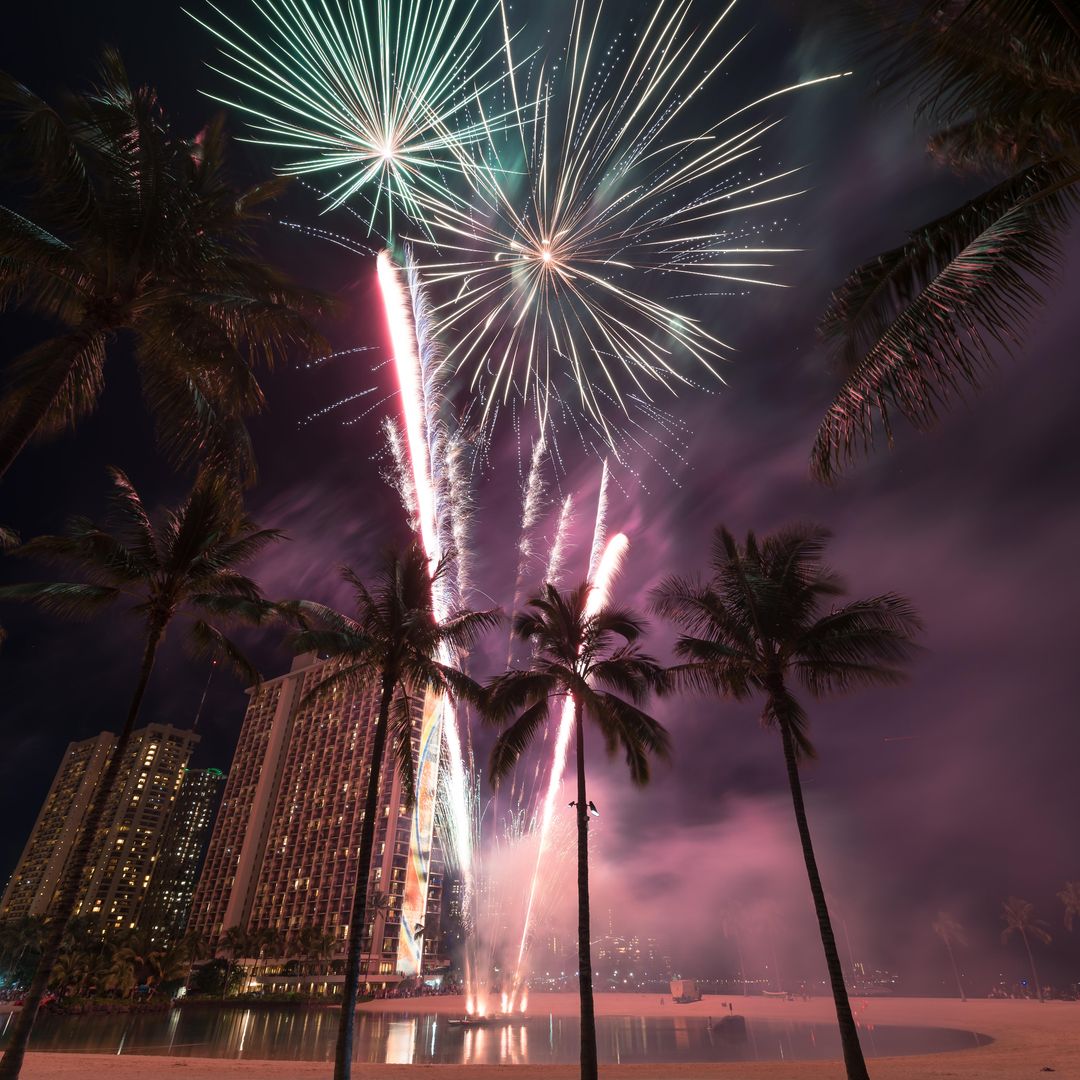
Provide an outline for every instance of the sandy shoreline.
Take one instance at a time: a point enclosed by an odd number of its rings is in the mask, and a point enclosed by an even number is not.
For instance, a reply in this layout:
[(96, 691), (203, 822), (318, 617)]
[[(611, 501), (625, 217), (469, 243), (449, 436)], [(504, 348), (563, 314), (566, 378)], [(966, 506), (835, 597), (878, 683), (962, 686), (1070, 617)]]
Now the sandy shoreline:
[[(1047, 1066), (1058, 1080), (1080, 1080), (1080, 1003), (975, 1000), (965, 1003), (946, 999), (857, 999), (854, 1003), (861, 1024), (950, 1027), (991, 1035), (995, 1042), (981, 1048), (928, 1055), (871, 1059), (870, 1070), (875, 1080), (1032, 1080)], [(25, 1080), (97, 1080), (106, 1076), (120, 1080), (168, 1076), (192, 1080), (268, 1077), (329, 1078), (332, 1068), (325, 1062), (267, 1061), (69, 1053), (31, 1053), (22, 1074)], [(741, 1062), (601, 1066), (601, 1075), (609, 1080), (743, 1080), (833, 1080), (844, 1075), (839, 1062)], [(597, 1013), (606, 1016), (720, 1016), (719, 997), (710, 997), (691, 1006), (674, 1006), (652, 995), (606, 994), (597, 996)], [(733, 998), (735, 1009), (750, 1018), (826, 1023), (835, 1019), (829, 998), (790, 1002), (753, 997)], [(509, 1066), (373, 1065), (357, 1064), (353, 1073), (358, 1080), (406, 1077), (422, 1069), (438, 1080), (492, 1080)], [(364, 1008), (381, 1012), (462, 1014), (460, 997), (375, 1002)], [(529, 1015), (574, 1015), (578, 1007), (575, 994), (536, 994), (529, 1003)], [(569, 1080), (577, 1075), (575, 1066), (513, 1066), (513, 1080)]]

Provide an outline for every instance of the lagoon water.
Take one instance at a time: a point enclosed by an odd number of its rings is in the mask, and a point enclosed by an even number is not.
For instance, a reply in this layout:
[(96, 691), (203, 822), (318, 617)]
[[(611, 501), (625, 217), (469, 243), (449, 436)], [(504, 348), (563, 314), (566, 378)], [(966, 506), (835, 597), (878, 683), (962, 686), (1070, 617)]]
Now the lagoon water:
[[(175, 1008), (171, 1012), (143, 1015), (43, 1016), (33, 1031), (31, 1050), (263, 1059), (325, 1060), (332, 1057), (337, 1026), (336, 1011), (283, 1006), (254, 1008)], [(363, 1011), (357, 1017), (355, 1059), (372, 1063), (505, 1064), (571, 1063), (577, 1060), (579, 1031), (576, 1018), (541, 1015), (471, 1029), (450, 1025), (444, 1016)], [(748, 1021), (743, 1037), (699, 1017), (639, 1018), (598, 1017), (598, 1050), (601, 1062), (628, 1063), (822, 1059), (840, 1057), (839, 1037), (834, 1025), (764, 1020)], [(989, 1037), (961, 1030), (867, 1025), (860, 1031), (865, 1054), (874, 1057), (967, 1049), (990, 1042)], [(0, 1044), (10, 1018), (0, 1017)]]

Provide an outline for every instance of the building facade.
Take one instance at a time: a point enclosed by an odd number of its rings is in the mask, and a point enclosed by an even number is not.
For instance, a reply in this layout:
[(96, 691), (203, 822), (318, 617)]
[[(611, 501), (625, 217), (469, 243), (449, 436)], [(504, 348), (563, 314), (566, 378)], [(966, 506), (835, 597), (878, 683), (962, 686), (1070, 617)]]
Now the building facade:
[(225, 782), (225, 774), (218, 768), (186, 768), (173, 807), (139, 918), (140, 929), (144, 930), (153, 944), (158, 945), (176, 941), (184, 932), (190, 913), (196, 886), (214, 817)]
[(0, 901), (0, 920), (44, 916), (60, 880), (93, 794), (115, 742), (115, 737), (109, 733), (103, 733), (93, 738), (70, 743), (65, 752), (14, 872)]
[[(357, 885), (357, 859), (378, 703), (376, 690), (340, 689), (312, 692), (327, 677), (327, 664), (310, 655), (296, 658), (289, 673), (252, 690), (188, 925), (216, 946), (229, 928), (269, 936), (279, 957), (264, 952), (260, 966), (262, 984), (273, 989), (333, 990), (340, 985), (352, 903)], [(413, 851), (413, 812), (406, 806), (390, 753), (384, 762), (371, 875), (361, 886), (381, 895), (384, 903), (368, 905), (371, 915), (365, 935), (365, 969), (371, 982), (390, 984), (416, 972), (402, 942), (421, 934), (423, 971), (438, 966), (443, 865), (437, 839), (424, 859), (424, 910), (418, 923), (403, 928), (403, 909), (410, 855)], [(335, 945), (319, 970), (288, 961), (289, 944), (314, 931), (332, 935)], [(419, 748), (420, 716), (416, 716), (414, 756)]]
[[(199, 738), (195, 733), (156, 723), (134, 732), (114, 789), (109, 795), (85, 873), (76, 914), (91, 920), (102, 929), (134, 929), (138, 924), (185, 767)], [(0, 906), (0, 919), (46, 913), (81, 829), (92, 798), (117, 741), (110, 732), (69, 745)]]

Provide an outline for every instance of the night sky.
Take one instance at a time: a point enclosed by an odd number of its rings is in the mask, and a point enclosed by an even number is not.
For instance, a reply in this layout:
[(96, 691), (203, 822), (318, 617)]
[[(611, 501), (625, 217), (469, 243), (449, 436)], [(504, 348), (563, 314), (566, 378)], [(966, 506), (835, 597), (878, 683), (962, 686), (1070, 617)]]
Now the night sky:
[[(947, 964), (928, 924), (945, 907), (970, 927), (973, 992), (983, 994), (1000, 971), (1011, 981), (1026, 975), (1021, 947), (998, 941), (1000, 901), (1012, 893), (1034, 901), (1056, 939), (1038, 952), (1046, 983), (1079, 977), (1080, 947), (1063, 928), (1056, 890), (1080, 874), (1076, 838), (1079, 666), (1076, 661), (1080, 466), (1073, 441), (1080, 379), (1074, 298), (1080, 241), (1073, 235), (1064, 276), (1015, 358), (1005, 358), (986, 391), (928, 436), (901, 431), (898, 448), (861, 463), (833, 490), (808, 479), (808, 451), (834, 382), (814, 335), (815, 320), (845, 271), (978, 189), (932, 164), (908, 109), (871, 102), (872, 72), (854, 77), (788, 101), (769, 156), (803, 167), (808, 193), (785, 211), (784, 241), (805, 251), (786, 260), (780, 275), (792, 288), (699, 302), (698, 314), (738, 349), (716, 394), (688, 394), (667, 404), (691, 432), (686, 466), (661, 455), (675, 482), (646, 457), (631, 462), (612, 501), (611, 526), (628, 532), (632, 550), (616, 596), (635, 604), (664, 573), (704, 566), (713, 527), (764, 532), (791, 520), (817, 520), (836, 531), (830, 560), (859, 596), (893, 590), (909, 596), (926, 621), (925, 648), (908, 685), (810, 707), (820, 758), (806, 772), (807, 799), (827, 889), (858, 960), (899, 969), (913, 990), (942, 986)], [(784, 967), (817, 973), (820, 959), (777, 737), (758, 728), (755, 707), (684, 698), (656, 706), (674, 736), (675, 760), (644, 794), (631, 790), (617, 763), (596, 762), (598, 913), (620, 897), (616, 929), (658, 934), (677, 961), (702, 975), (730, 957), (719, 931), (720, 911), (739, 907), (763, 958), (775, 933)], [(348, 409), (301, 427), (306, 415), (364, 386), (390, 387), (377, 352), (266, 376), (270, 409), (252, 424), (261, 476), (249, 499), (253, 517), (291, 537), (254, 568), (268, 595), (347, 602), (335, 569), (344, 561), (365, 572), (382, 545), (407, 537), (401, 505), (380, 477), (378, 411), (352, 425)], [(11, 637), (0, 655), (0, 879), (12, 870), (66, 742), (120, 725), (137, 664), (138, 626), (116, 613), (90, 624), (63, 624), (9, 606), (0, 616)], [(197, 90), (213, 86), (209, 36), (176, 6), (104, 0), (96, 5), (25, 4), (6, 16), (0, 65), (46, 96), (88, 79), (99, 44), (119, 45), (134, 80), (154, 83), (180, 129), (195, 131), (215, 109)], [(113, 353), (103, 407), (75, 433), (26, 451), (0, 487), (0, 521), (27, 536), (58, 530), (69, 513), (102, 515), (109, 463), (125, 467), (150, 504), (168, 505), (186, 488), (159, 457), (123, 347)], [(754, 34), (715, 93), (744, 99), (760, 88), (854, 66), (829, 24), (799, 15), (802, 4), (745, 0), (737, 26)], [(337, 293), (344, 314), (326, 328), (335, 348), (386, 344), (381, 318), (373, 306), (374, 263), (277, 227), (267, 233), (267, 250), (302, 281)], [(510, 605), (521, 450), (506, 426), (477, 492), (477, 577), (496, 602)], [(208, 673), (171, 640), (155, 674), (142, 719), (190, 724)], [(212, 682), (195, 763), (227, 767), (244, 710), (243, 687), (223, 672)], [(566, 439), (562, 491), (595, 494), (599, 465)], [(44, 328), (5, 314), (0, 364), (37, 339)], [(275, 161), (263, 148), (236, 143), (233, 161), (245, 178), (266, 175)], [(289, 662), (280, 639), (249, 642), (265, 674), (279, 674)], [(318, 207), (297, 193), (281, 209), (281, 217), (314, 224)], [(480, 674), (493, 672), (502, 646), (492, 641), (476, 660)], [(34, 569), (7, 559), (0, 567), (4, 581), (36, 576)], [(338, 214), (322, 224), (361, 236), (358, 223)], [(668, 657), (670, 635), (657, 626), (649, 647)]]

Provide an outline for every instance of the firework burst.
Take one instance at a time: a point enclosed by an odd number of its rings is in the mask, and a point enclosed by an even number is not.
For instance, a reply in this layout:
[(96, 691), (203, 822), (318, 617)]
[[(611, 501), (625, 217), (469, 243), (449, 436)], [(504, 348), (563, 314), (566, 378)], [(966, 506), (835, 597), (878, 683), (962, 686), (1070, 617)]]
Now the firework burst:
[(332, 209), (359, 195), (370, 203), (369, 233), (378, 219), (392, 236), (395, 207), (416, 224), (425, 222), (424, 205), (448, 198), (447, 175), (461, 170), (468, 147), (517, 120), (516, 110), (488, 117), (478, 104), (508, 76), (503, 48), (485, 52), (486, 29), (500, 9), (484, 0), (273, 0), (251, 0), (252, 20), (242, 24), (208, 0), (215, 22), (191, 15), (217, 38), (222, 64), (211, 68), (234, 84), (231, 97), (208, 95), (248, 116), (254, 142), (282, 149), (292, 156), (280, 168), (286, 175), (335, 174), (325, 198)]
[(578, 409), (595, 423), (607, 444), (616, 442), (608, 419), (613, 410), (629, 416), (631, 397), (650, 401), (650, 391), (692, 385), (687, 363), (716, 378), (715, 362), (729, 347), (688, 313), (661, 298), (688, 274), (735, 287), (778, 284), (770, 275), (776, 255), (793, 249), (753, 244), (748, 211), (795, 197), (794, 169), (750, 174), (779, 119), (752, 115), (764, 102), (837, 75), (784, 87), (702, 126), (700, 98), (745, 38), (718, 49), (719, 31), (735, 0), (705, 27), (692, 21), (693, 0), (659, 0), (650, 19), (624, 51), (621, 33), (612, 39), (601, 34), (602, 3), (575, 0), (568, 43), (555, 64), (540, 66), (525, 96), (537, 104), (516, 110), (520, 124), (492, 128), (484, 160), (471, 157), (461, 173), (474, 187), (470, 204), (431, 201), (422, 195), (431, 231), (424, 274), (442, 293), (435, 312), (440, 335), (449, 342), (445, 360), (484, 401), (481, 421), (488, 424), (512, 396), (528, 401), (545, 429), (555, 393), (573, 391)]

